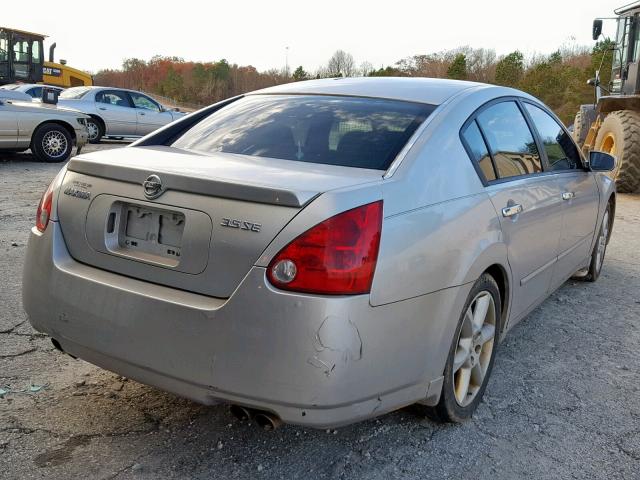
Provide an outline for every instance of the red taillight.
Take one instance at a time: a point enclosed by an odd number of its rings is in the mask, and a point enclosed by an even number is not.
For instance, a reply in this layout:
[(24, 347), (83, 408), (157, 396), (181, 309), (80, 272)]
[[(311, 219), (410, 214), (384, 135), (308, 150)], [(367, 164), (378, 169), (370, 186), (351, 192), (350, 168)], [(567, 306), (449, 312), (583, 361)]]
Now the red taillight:
[(36, 227), (40, 232), (44, 232), (46, 229), (51, 215), (53, 192), (53, 186), (54, 182), (52, 182), (44, 193), (41, 199), (37, 209), (36, 223)]
[(280, 289), (319, 294), (362, 294), (370, 291), (377, 259), (382, 225), (382, 201), (377, 201), (339, 214), (324, 221), (299, 236), (278, 253), (268, 266), (267, 275), (270, 282)]

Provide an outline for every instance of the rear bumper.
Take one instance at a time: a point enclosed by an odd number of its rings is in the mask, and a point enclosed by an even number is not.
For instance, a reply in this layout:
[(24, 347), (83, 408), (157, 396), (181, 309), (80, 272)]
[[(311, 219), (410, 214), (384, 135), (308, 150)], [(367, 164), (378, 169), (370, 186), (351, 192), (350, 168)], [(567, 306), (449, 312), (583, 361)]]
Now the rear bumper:
[(44, 235), (33, 229), (30, 236), (23, 281), (23, 303), (33, 327), (54, 337), (68, 353), (115, 372), (208, 405), (223, 401), (271, 411), (287, 422), (318, 427), (336, 426), (371, 417), (424, 399), (437, 400), (442, 371), (455, 326), (469, 287), (456, 287), (420, 297), (374, 308), (369, 305), (369, 296), (331, 297), (300, 295), (275, 290), (266, 282), (263, 268), (253, 267), (229, 300), (221, 300), (148, 283), (81, 264), (69, 256), (58, 222), (51, 222)]

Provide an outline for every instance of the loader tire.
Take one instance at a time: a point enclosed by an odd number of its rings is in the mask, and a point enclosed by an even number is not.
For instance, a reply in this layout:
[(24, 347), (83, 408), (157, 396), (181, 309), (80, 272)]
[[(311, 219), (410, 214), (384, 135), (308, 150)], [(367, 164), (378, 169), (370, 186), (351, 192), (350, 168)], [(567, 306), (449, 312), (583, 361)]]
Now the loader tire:
[(603, 151), (616, 156), (616, 168), (610, 173), (615, 182), (618, 191), (624, 193), (634, 193), (640, 186), (640, 113), (629, 110), (620, 110), (609, 113), (604, 120), (597, 134), (595, 145), (595, 150)]

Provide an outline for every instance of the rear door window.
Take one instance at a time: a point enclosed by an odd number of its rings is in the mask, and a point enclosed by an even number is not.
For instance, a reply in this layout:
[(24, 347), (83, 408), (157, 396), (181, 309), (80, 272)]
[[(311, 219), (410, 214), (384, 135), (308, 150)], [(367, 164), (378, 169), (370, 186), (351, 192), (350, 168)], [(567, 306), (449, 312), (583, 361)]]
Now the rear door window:
[(236, 101), (214, 113), (191, 128), (172, 144), (177, 148), (206, 152), (222, 152), (306, 162), (372, 169), (386, 170), (416, 129), (435, 109), (434, 105), (382, 99), (312, 95), (251, 95)]
[(541, 159), (536, 143), (523, 115), (515, 101), (505, 101), (490, 106), (480, 112), (477, 116), (477, 121), (487, 141), (497, 169), (498, 179), (534, 174), (543, 171)]
[(572, 140), (566, 132), (554, 118), (542, 109), (530, 103), (525, 103), (525, 107), (530, 116), (542, 142), (542, 145), (546, 153), (550, 170), (574, 170), (583, 167), (578, 150)]

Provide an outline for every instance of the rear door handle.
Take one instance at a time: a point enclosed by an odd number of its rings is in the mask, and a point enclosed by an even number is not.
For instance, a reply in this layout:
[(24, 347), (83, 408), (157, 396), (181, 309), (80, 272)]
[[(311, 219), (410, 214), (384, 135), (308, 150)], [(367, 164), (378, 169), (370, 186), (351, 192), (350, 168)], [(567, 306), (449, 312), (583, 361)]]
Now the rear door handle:
[(99, 110), (107, 110), (106, 107), (99, 107)]
[(574, 198), (575, 197), (575, 193), (573, 192), (563, 192), (562, 195), (562, 199), (565, 200), (570, 200)]
[(523, 211), (523, 207), (519, 204), (515, 204), (515, 205), (508, 206), (503, 208), (502, 211), (502, 215), (505, 217), (510, 217), (518, 214), (522, 212)]
[(139, 112), (140, 115), (143, 116), (146, 114), (143, 112)]

